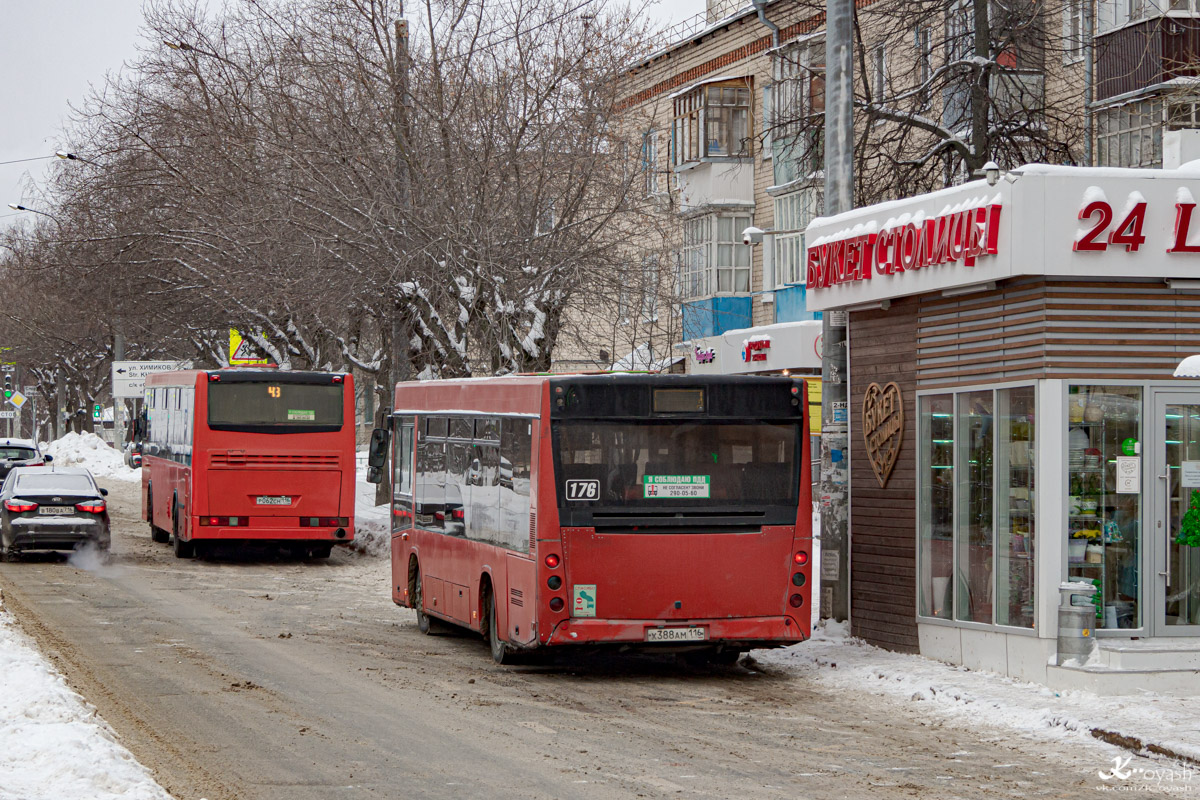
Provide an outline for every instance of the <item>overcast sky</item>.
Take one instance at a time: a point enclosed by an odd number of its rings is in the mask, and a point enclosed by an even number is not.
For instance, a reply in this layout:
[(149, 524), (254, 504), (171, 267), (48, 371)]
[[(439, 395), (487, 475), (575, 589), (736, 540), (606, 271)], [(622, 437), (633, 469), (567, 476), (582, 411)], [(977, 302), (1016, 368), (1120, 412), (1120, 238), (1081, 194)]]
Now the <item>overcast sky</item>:
[[(42, 158), (21, 163), (0, 163), (0, 226), (13, 223), (22, 214), (7, 209), (11, 201), (36, 209), (37, 189), (26, 185), (30, 179), (43, 187), (49, 170), (71, 168), (73, 164), (51, 157), (63, 145), (61, 134), (72, 104), (79, 105), (92, 85), (102, 86), (105, 74), (118, 71), (136, 56), (142, 15), (142, 0), (0, 0), (0, 59), (5, 73), (0, 82), (0, 162)], [(705, 0), (659, 0), (653, 10), (657, 18), (675, 23), (703, 12)]]

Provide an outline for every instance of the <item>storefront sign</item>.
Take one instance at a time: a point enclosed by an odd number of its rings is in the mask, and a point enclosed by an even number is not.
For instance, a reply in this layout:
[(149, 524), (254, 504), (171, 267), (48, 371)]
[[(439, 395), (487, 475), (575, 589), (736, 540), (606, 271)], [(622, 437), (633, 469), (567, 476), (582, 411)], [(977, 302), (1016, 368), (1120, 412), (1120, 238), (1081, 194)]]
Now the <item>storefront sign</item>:
[(817, 243), (807, 249), (807, 286), (811, 289), (820, 289), (843, 283), (870, 280), (875, 275), (892, 275), (948, 263), (974, 267), (977, 258), (997, 254), (1002, 206), (997, 201), (984, 206), (957, 211), (931, 218), (893, 225), (877, 233), (868, 233)]
[(747, 363), (751, 362), (766, 361), (771, 344), (770, 336), (744, 340), (742, 350), (742, 360)]
[(1188, 488), (1200, 488), (1200, 461), (1183, 461), (1180, 470), (1180, 480), (1181, 486)]
[(885, 488), (899, 454), (904, 430), (903, 405), (901, 390), (894, 381), (882, 387), (877, 383), (870, 383), (864, 396), (862, 412), (863, 432), (867, 454), (880, 487)]
[(716, 352), (715, 348), (702, 348), (698, 346), (693, 349), (694, 358), (697, 364), (713, 364), (716, 360)]

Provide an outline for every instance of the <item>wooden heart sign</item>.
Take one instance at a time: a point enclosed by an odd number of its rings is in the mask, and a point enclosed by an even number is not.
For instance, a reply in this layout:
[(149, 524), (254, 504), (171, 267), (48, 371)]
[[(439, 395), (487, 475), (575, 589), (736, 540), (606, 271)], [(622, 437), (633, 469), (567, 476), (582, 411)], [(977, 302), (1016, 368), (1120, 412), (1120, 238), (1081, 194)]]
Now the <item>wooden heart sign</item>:
[(903, 400), (900, 388), (895, 382), (891, 382), (882, 387), (877, 383), (871, 383), (867, 388), (863, 401), (862, 413), (863, 433), (868, 457), (881, 488), (885, 488), (900, 451), (904, 429)]

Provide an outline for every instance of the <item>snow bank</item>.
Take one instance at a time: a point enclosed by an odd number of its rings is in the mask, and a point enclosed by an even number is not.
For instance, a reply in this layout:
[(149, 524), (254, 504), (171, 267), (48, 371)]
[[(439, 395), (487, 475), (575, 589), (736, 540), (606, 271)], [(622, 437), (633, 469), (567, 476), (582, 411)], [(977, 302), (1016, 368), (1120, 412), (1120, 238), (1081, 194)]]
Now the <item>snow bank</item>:
[(356, 464), (357, 470), (355, 517), (355, 539), (348, 547), (369, 556), (390, 557), (390, 505), (375, 506), (376, 485), (366, 482), (366, 449), (356, 453)]
[(63, 678), (38, 653), (7, 611), (0, 610), (0, 800), (58, 800), (62, 798), (87, 798), (97, 800), (170, 800), (168, 793), (153, 780), (149, 771), (135, 760), (131, 753), (116, 741), (115, 735), (84, 699), (67, 687)]
[(70, 433), (44, 446), (43, 450), (54, 457), (54, 466), (86, 467), (96, 479), (112, 479), (132, 482), (141, 480), (141, 469), (131, 469), (125, 465), (122, 453), (110, 446), (94, 433)]
[(1106, 731), (1158, 745), (1187, 758), (1200, 759), (1200, 743), (1196, 721), (1200, 716), (1200, 696), (1184, 698), (1145, 693), (1137, 696), (1103, 697), (1084, 691), (1059, 691), (985, 671), (975, 671), (919, 656), (886, 651), (849, 637), (846, 624), (827, 623), (824, 630), (815, 629), (812, 641), (779, 650), (754, 652), (754, 657), (759, 663), (778, 666), (797, 676), (833, 689), (885, 696), (946, 723), (969, 729), (984, 727), (1045, 739), (1072, 740), (1096, 744), (1092, 730)]

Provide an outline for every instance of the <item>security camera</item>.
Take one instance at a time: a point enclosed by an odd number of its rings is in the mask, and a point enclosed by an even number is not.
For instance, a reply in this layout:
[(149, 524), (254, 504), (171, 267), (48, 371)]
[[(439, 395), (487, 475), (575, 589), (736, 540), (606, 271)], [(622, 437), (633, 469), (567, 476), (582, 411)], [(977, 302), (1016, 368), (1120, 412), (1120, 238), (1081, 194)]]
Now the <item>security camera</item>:
[(744, 245), (753, 245), (761, 243), (763, 240), (764, 230), (755, 226), (751, 226), (744, 229), (742, 236), (742, 241)]

